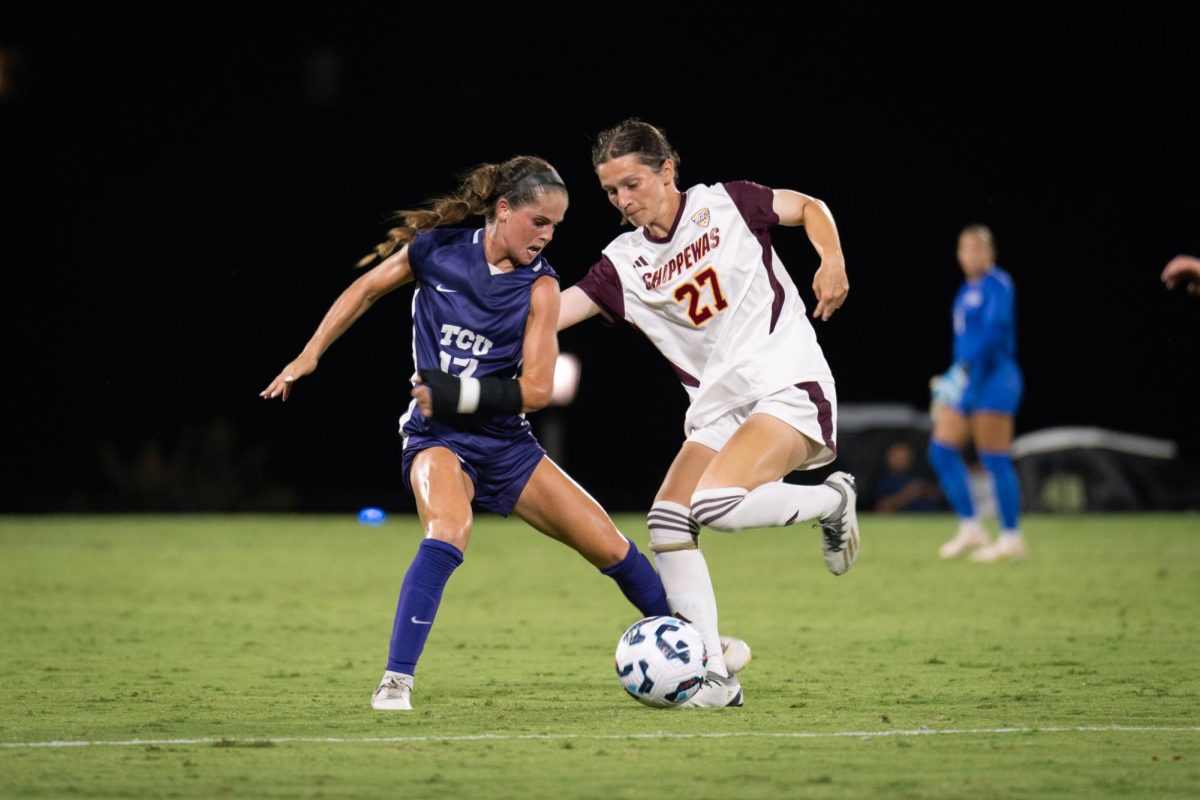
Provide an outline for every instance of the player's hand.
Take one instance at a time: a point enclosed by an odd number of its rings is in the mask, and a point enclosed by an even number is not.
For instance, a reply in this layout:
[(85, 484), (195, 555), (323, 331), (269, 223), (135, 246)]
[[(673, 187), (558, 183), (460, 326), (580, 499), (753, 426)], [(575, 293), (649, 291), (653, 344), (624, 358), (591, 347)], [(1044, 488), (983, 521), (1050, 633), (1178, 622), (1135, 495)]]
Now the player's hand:
[(260, 393), (260, 397), (267, 399), (274, 399), (280, 396), (283, 402), (288, 399), (294, 382), (304, 376), (312, 373), (317, 368), (317, 359), (302, 355), (289, 363), (269, 385)]
[(935, 420), (942, 407), (955, 407), (960, 401), (969, 381), (967, 372), (961, 365), (956, 363), (943, 374), (933, 377), (930, 382), (931, 394), (931, 415)]
[(1167, 289), (1174, 289), (1177, 285), (1184, 284), (1189, 293), (1200, 295), (1200, 259), (1187, 255), (1178, 255), (1169, 262), (1164, 269), (1161, 277)]
[(812, 316), (827, 322), (835, 311), (842, 306), (848, 296), (849, 286), (844, 260), (839, 253), (822, 259), (821, 265), (815, 273), (812, 286), (817, 303)]
[(418, 407), (423, 415), (427, 418), (433, 418), (433, 404), (432, 393), (429, 387), (424, 384), (419, 376), (412, 379), (418, 384), (410, 391), (410, 396), (416, 400)]

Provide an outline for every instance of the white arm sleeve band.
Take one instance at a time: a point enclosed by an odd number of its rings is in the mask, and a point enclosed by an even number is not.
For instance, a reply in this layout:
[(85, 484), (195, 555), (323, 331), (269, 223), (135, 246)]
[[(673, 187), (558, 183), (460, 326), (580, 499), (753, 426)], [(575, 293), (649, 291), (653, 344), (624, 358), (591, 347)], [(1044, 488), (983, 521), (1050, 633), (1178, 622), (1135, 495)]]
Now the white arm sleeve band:
[(460, 391), (457, 410), (459, 414), (471, 414), (478, 410), (481, 391), (480, 381), (478, 379), (466, 377), (467, 378), (460, 378)]

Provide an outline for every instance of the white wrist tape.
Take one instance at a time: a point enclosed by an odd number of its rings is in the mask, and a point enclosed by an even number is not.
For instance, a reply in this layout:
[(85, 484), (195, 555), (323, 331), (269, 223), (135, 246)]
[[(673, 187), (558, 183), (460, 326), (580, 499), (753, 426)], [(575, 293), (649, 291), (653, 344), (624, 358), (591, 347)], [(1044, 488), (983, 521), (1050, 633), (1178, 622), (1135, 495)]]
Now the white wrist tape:
[(481, 385), (478, 379), (468, 377), (464, 378), (460, 377), (460, 392), (457, 410), (459, 414), (471, 414), (478, 410), (481, 391)]

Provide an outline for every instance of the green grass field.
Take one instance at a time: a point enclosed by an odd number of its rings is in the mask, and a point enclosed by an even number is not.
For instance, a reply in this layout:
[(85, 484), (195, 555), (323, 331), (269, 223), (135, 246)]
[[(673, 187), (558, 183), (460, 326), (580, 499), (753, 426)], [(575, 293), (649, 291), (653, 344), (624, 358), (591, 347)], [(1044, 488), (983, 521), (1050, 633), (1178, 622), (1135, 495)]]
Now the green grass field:
[[(371, 528), (341, 517), (0, 517), (0, 797), (360, 797), (831, 798), (1196, 797), (1200, 781), (1200, 515), (1105, 515), (1074, 518), (1036, 517), (1024, 521), (1031, 557), (1002, 566), (939, 562), (934, 551), (954, 526), (950, 517), (863, 517), (863, 556), (846, 577), (825, 573), (817, 532), (809, 528), (705, 535), (705, 547), (722, 606), (722, 629), (750, 641), (755, 658), (743, 675), (747, 706), (742, 709), (662, 711), (641, 707), (623, 694), (611, 658), (619, 635), (638, 616), (611, 583), (574, 554), (516, 522), (480, 517), (465, 563), (453, 576), (418, 672), (413, 713), (373, 713), (368, 698), (382, 671), (398, 587), (421, 534), (412, 517)], [(642, 518), (629, 516), (617, 522), (645, 550)]]

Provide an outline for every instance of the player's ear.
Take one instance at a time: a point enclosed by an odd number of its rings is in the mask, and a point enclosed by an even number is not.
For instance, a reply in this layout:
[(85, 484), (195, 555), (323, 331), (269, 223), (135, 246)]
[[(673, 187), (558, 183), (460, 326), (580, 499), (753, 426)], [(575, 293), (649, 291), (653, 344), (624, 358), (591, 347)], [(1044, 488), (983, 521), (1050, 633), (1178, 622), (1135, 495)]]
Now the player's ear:
[(673, 159), (668, 158), (664, 161), (659, 173), (663, 178), (665, 183), (674, 183), (675, 179), (675, 165)]
[(511, 210), (511, 206), (507, 198), (502, 197), (498, 199), (496, 206), (496, 217), (498, 222), (505, 222)]

